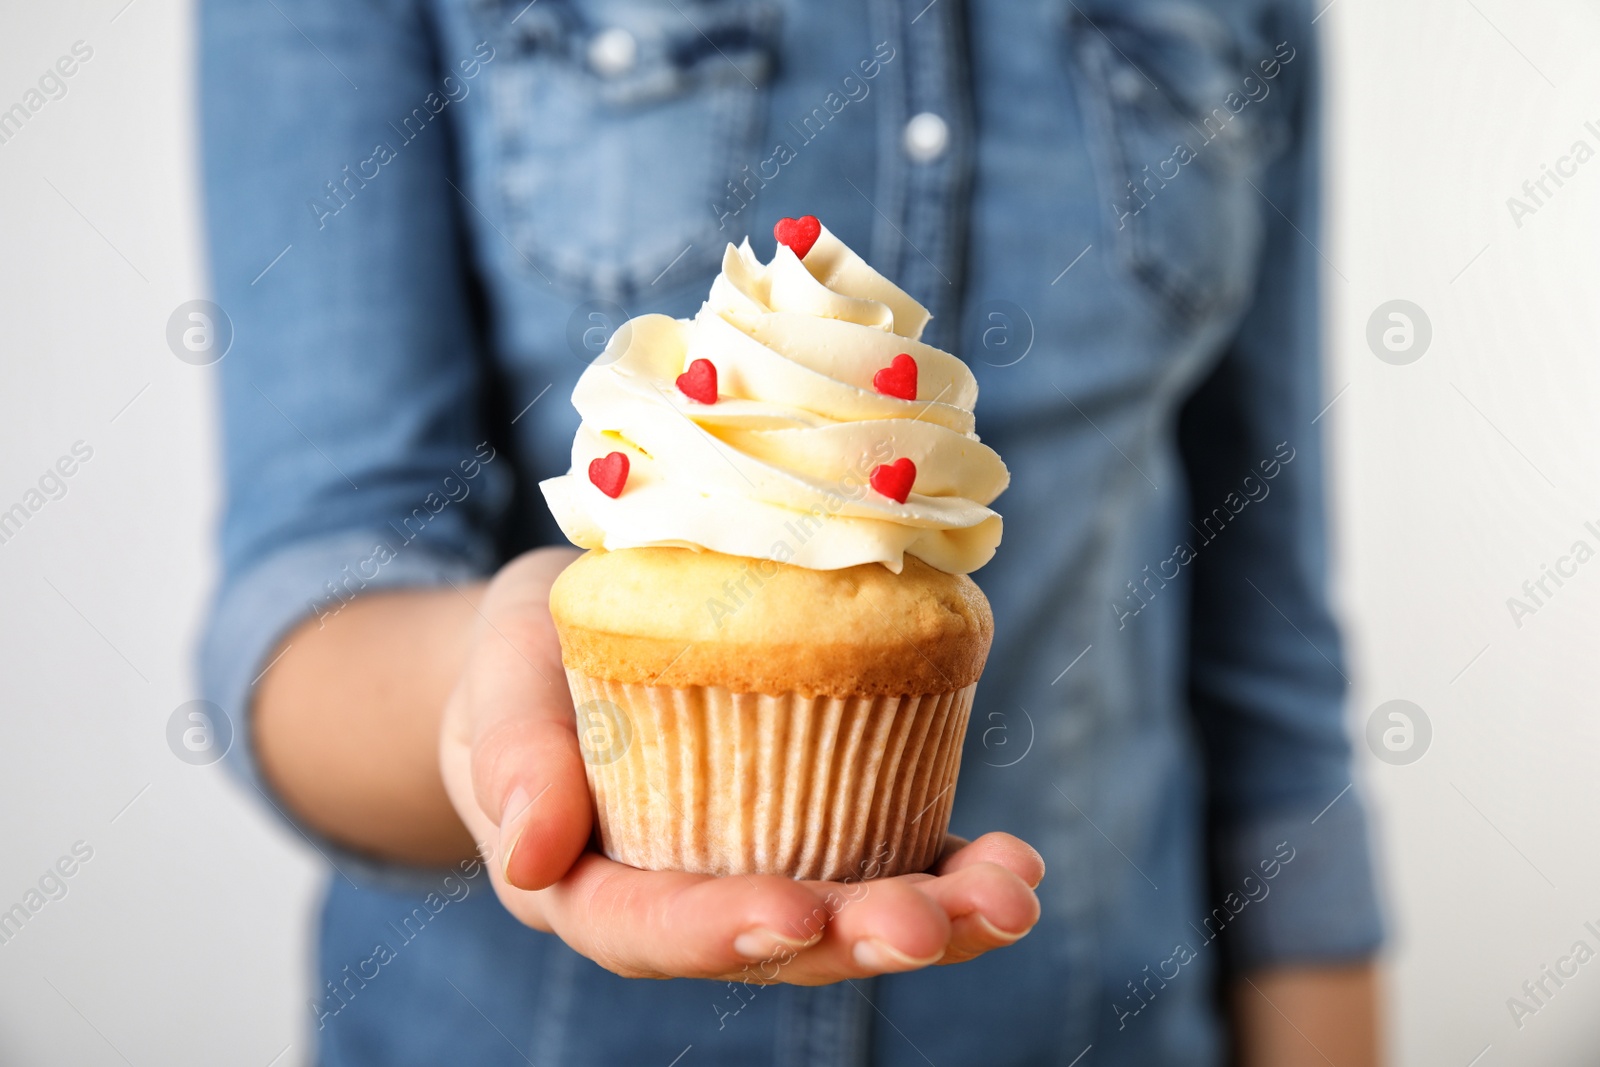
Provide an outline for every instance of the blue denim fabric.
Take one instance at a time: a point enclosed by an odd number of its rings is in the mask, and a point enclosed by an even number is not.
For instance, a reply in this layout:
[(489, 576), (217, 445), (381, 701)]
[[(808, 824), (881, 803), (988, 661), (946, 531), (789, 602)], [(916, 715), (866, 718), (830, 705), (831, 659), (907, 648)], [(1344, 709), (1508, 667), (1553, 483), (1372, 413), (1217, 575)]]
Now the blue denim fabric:
[[(1357, 958), (1374, 950), (1381, 930), (1341, 707), (1347, 685), (1327, 597), (1319, 412), (1317, 47), (1306, 5), (1266, 1), (921, 0), (204, 0), (200, 52), (205, 175), (215, 293), (236, 327), (233, 349), (219, 366), (228, 499), (221, 535), (225, 571), (201, 655), (205, 691), (238, 721), (235, 762), (253, 782), (248, 723), (252, 687), (287, 629), (360, 593), (485, 575), (518, 549), (561, 540), (533, 484), (566, 468), (576, 417), (565, 397), (619, 314), (694, 312), (728, 242), (751, 234), (764, 254), (777, 217), (812, 213), (936, 313), (926, 339), (965, 358), (980, 381), (979, 430), (1011, 466), (1004, 545), (976, 578), (993, 602), (997, 632), (967, 741), (953, 831), (1010, 830), (1037, 845), (1048, 863), (1041, 924), (1020, 944), (957, 967), (816, 989), (622, 980), (505, 916), (479, 873), (397, 870), (310, 838), (336, 868), (323, 907), (314, 1026), (325, 1064), (758, 1064), (1213, 1065), (1225, 1054), (1214, 989), (1223, 968)], [(944, 118), (948, 144), (931, 158), (907, 155), (902, 130), (921, 111)]]

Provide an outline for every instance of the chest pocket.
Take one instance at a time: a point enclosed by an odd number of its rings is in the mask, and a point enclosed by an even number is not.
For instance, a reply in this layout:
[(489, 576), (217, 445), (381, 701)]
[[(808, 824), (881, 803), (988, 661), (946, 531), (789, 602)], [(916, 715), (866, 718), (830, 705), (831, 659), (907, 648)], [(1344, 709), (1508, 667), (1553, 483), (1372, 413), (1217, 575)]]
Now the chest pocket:
[(1125, 269), (1151, 290), (1173, 316), (1189, 322), (1239, 311), (1252, 293), (1266, 215), (1276, 213), (1263, 195), (1262, 174), (1289, 142), (1288, 100), (1302, 72), (1292, 70), (1295, 50), (1273, 33), (1242, 35), (1205, 8), (1186, 3), (1104, 3), (1074, 7), (1068, 18), (1068, 47), (1101, 193), (1107, 204), (1108, 242)]
[(778, 14), (775, 4), (741, 0), (545, 0), (527, 7), (501, 31), (507, 52), (488, 69), (495, 181), (511, 243), (554, 283), (572, 292), (620, 300), (718, 262), (729, 234), (719, 230), (717, 208), (738, 165), (752, 158), (764, 116), (765, 88), (772, 74)]

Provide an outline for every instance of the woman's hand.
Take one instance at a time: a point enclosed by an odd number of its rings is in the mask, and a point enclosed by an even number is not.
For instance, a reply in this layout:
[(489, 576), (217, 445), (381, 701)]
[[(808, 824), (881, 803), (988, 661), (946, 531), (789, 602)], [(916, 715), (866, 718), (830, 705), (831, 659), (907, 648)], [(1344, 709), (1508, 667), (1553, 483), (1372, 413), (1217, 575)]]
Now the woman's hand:
[(484, 593), (467, 666), (445, 710), (439, 753), (447, 793), (485, 857), (494, 888), (505, 907), (523, 923), (558, 935), (570, 946), (615, 973), (631, 977), (714, 977), (811, 985), (963, 961), (1022, 938), (1039, 918), (1039, 904), (1032, 890), (1044, 875), (1043, 861), (1031, 847), (1013, 836), (993, 832), (971, 843), (950, 836), (934, 872), (850, 884), (797, 881), (773, 875), (723, 877), (637, 870), (587, 850), (592, 826), (592, 807), (556, 634), (548, 609), (549, 587), (576, 552), (545, 548), (523, 556), (503, 569)]

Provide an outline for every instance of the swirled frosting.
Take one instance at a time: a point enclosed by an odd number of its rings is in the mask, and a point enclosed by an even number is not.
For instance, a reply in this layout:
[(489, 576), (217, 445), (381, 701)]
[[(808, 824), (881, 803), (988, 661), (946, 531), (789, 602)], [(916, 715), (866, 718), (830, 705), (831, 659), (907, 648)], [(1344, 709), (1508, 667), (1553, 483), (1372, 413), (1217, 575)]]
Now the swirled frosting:
[[(960, 359), (918, 341), (930, 313), (824, 229), (803, 260), (782, 244), (769, 264), (761, 265), (748, 245), (729, 246), (709, 297), (693, 320), (646, 314), (626, 322), (577, 383), (572, 400), (581, 416), (569, 473), (540, 483), (553, 515), (569, 539), (583, 548), (688, 547), (827, 570), (876, 561), (899, 573), (907, 552), (948, 573), (968, 573), (988, 562), (1001, 539), (1002, 518), (987, 506), (1009, 483), (1002, 460), (973, 433), (977, 382)], [(878, 392), (873, 376), (904, 352), (918, 364), (916, 399), (904, 399)], [(916, 479), (903, 504), (870, 487), (872, 471), (903, 457), (915, 463)], [(689, 399), (674, 382), (698, 358), (715, 366), (719, 397), (710, 405)], [(630, 461), (625, 486), (614, 499), (588, 478), (590, 462), (618, 451)]]

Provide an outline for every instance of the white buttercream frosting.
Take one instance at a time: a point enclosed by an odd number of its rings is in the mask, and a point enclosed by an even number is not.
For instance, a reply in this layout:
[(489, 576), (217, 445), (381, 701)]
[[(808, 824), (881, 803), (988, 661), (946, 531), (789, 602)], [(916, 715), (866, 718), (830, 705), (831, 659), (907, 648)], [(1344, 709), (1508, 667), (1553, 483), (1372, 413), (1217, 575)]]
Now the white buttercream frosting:
[[(624, 324), (579, 381), (572, 399), (581, 417), (569, 473), (540, 483), (553, 514), (569, 539), (583, 548), (690, 547), (826, 570), (878, 561), (898, 573), (907, 552), (948, 573), (968, 573), (988, 562), (1000, 540), (1002, 519), (988, 506), (1010, 481), (1004, 463), (974, 433), (975, 378), (960, 359), (918, 341), (930, 313), (824, 229), (803, 261), (781, 244), (770, 264), (760, 265), (748, 244), (729, 246), (709, 298), (692, 320), (645, 314)], [(919, 368), (916, 400), (880, 394), (872, 378), (901, 352), (911, 355)], [(872, 469), (902, 458), (915, 463), (916, 481), (903, 505), (869, 487)], [(711, 361), (717, 372), (719, 397), (712, 405), (689, 399), (674, 382), (697, 358)], [(627, 455), (630, 470), (621, 494), (612, 499), (588, 480), (589, 463), (614, 451)]]

